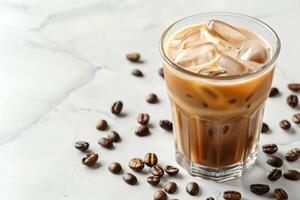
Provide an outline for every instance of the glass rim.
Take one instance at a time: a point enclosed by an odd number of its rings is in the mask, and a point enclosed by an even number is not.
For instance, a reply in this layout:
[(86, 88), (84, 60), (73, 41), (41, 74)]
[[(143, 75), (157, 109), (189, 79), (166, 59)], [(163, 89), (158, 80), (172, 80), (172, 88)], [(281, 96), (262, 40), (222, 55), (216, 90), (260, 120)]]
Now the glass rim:
[[(280, 52), (281, 46), (281, 42), (277, 34), (274, 30), (274, 29), (264, 22), (254, 17), (238, 13), (230, 12), (203, 12), (205, 13), (200, 13), (189, 16), (176, 21), (169, 26), (163, 33), (160, 39), (160, 53), (163, 59), (173, 68), (183, 73), (194, 77), (207, 79), (218, 80), (230, 80), (246, 78), (252, 77), (262, 73), (269, 69), (272, 65), (274, 63), (275, 63), (278, 58)], [(173, 27), (179, 23), (191, 18), (199, 16), (210, 16), (208, 15), (223, 16), (231, 16), (241, 18), (255, 22), (262, 26), (272, 34), (276, 40), (276, 48), (274, 53), (271, 59), (266, 63), (258, 70), (256, 72), (239, 75), (223, 76), (212, 76), (195, 73), (185, 69), (172, 61), (167, 55), (164, 49), (164, 44), (165, 38), (168, 33)]]

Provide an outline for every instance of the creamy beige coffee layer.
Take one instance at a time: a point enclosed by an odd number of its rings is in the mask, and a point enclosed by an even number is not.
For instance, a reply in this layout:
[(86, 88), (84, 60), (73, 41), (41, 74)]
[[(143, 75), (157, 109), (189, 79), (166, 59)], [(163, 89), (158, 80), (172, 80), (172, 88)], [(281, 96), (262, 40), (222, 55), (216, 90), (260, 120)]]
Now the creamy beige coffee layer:
[(190, 71), (201, 74), (215, 76), (225, 76), (236, 75), (254, 72), (261, 68), (268, 60), (270, 56), (270, 47), (261, 37), (255, 34), (250, 31), (238, 26), (228, 24), (218, 20), (212, 20), (205, 23), (201, 23), (186, 27), (178, 31), (170, 40), (168, 44), (168, 55), (175, 63)]

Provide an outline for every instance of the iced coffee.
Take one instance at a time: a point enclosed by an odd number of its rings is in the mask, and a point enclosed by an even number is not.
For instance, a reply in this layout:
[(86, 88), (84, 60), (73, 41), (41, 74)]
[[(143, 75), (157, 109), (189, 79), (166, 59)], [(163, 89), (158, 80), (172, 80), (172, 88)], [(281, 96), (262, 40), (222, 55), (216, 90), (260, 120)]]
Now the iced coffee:
[[(220, 14), (210, 16), (206, 14), (204, 18), (197, 21), (197, 16), (192, 16), (193, 20), (186, 18), (190, 23), (182, 25), (175, 30), (171, 31), (176, 24), (171, 26), (163, 35), (161, 49), (164, 60), (164, 70), (168, 93), (172, 109), (175, 128), (177, 162), (187, 169), (191, 174), (217, 180), (229, 179), (241, 175), (251, 167), (255, 161), (257, 154), (259, 137), (262, 121), (264, 105), (269, 93), (271, 86), (275, 62), (279, 52), (279, 41), (276, 34), (266, 25), (252, 18), (237, 15), (229, 16), (228, 20)], [(251, 29), (250, 22), (254, 24), (267, 32), (260, 34), (259, 29)], [(273, 37), (274, 41), (268, 41), (265, 37), (268, 32)], [(233, 20), (240, 17), (242, 20)], [(247, 26), (243, 26), (243, 20)]]

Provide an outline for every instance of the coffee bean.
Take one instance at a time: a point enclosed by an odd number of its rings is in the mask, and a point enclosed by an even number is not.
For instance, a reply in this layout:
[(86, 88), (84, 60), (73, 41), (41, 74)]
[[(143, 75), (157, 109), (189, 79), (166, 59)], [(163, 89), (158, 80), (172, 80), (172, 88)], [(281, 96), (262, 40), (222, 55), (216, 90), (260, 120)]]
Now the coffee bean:
[(264, 184), (253, 184), (251, 185), (250, 186), (250, 191), (254, 193), (254, 194), (261, 195), (262, 195), (270, 191), (270, 189), (268, 185)]
[(241, 193), (240, 193), (236, 191), (225, 191), (223, 195), (223, 198), (226, 200), (241, 200)]
[(111, 140), (107, 138), (103, 137), (99, 139), (98, 144), (99, 144), (104, 147), (109, 149), (113, 147), (113, 143), (112, 140)]
[(137, 118), (137, 122), (142, 125), (144, 125), (148, 124), (150, 117), (149, 115), (145, 113), (140, 113), (142, 114), (139, 114)]
[(292, 161), (290, 162), (295, 161), (300, 157), (300, 149), (296, 148), (292, 149), (287, 152), (285, 157), (287, 161)]
[(208, 197), (208, 198), (205, 199), (207, 200), (216, 200), (212, 197)]
[(177, 188), (177, 184), (174, 182), (170, 182), (166, 183), (164, 187), (164, 191), (170, 194), (172, 194), (176, 192)]
[(161, 77), (164, 78), (164, 73), (163, 68), (159, 68), (158, 72)]
[(282, 175), (282, 171), (279, 169), (273, 168), (272, 170), (268, 172), (267, 177), (270, 181), (275, 181), (279, 179)]
[(199, 192), (199, 186), (198, 184), (194, 182), (191, 182), (187, 184), (186, 188), (186, 192), (193, 196), (197, 195)]
[(97, 123), (96, 128), (99, 130), (104, 130), (108, 128), (108, 124), (106, 120), (99, 120)]
[(291, 127), (291, 125), (289, 121), (287, 120), (282, 120), (279, 124), (282, 129), (287, 130)]
[(151, 173), (155, 176), (159, 176), (159, 177), (163, 176), (164, 172), (164, 171), (160, 166), (156, 165), (152, 166), (150, 169)]
[(179, 170), (178, 168), (170, 165), (168, 165), (164, 167), (165, 172), (171, 176), (174, 176), (178, 174)]
[(123, 176), (123, 180), (130, 185), (135, 185), (137, 183), (137, 179), (136, 176), (130, 173), (125, 173)]
[(107, 136), (107, 138), (113, 142), (118, 142), (120, 139), (120, 135), (115, 131), (110, 132)]
[(300, 83), (290, 83), (292, 84), (288, 84), (288, 87), (291, 91), (296, 92), (300, 91)]
[(269, 130), (269, 126), (265, 123), (263, 121), (262, 126), (261, 133), (267, 133)]
[(151, 93), (147, 95), (146, 100), (147, 102), (152, 104), (157, 103), (158, 99), (157, 95), (153, 93)]
[(158, 160), (158, 159), (155, 153), (147, 153), (144, 158), (144, 162), (147, 166), (151, 167), (157, 164)]
[(147, 182), (151, 185), (154, 186), (159, 184), (160, 180), (160, 177), (158, 176), (150, 176), (147, 178)]
[(287, 97), (287, 103), (290, 107), (294, 108), (297, 107), (298, 103), (298, 97), (295, 95), (291, 95)]
[(134, 63), (138, 62), (141, 56), (139, 53), (133, 52), (132, 53), (128, 53), (126, 56), (127, 59), (132, 62), (136, 62)]
[(141, 171), (144, 167), (144, 163), (143, 160), (142, 160), (139, 158), (134, 158), (130, 160), (128, 166), (129, 164), (129, 167), (133, 170), (137, 172)]
[(296, 181), (300, 179), (300, 172), (296, 170), (289, 170), (283, 174), (284, 178), (287, 178), (285, 179)]
[(292, 116), (292, 120), (297, 124), (299, 124), (300, 122), (300, 113), (296, 113), (298, 114), (295, 114)]
[(82, 164), (86, 165), (87, 166), (91, 166), (95, 164), (97, 162), (98, 158), (98, 154), (94, 153), (88, 153), (82, 160)]
[(118, 101), (114, 102), (111, 108), (111, 112), (116, 115), (119, 115), (121, 113), (123, 106), (123, 102), (121, 101)]
[(138, 129), (135, 130), (135, 134), (138, 136), (145, 136), (149, 134), (149, 127), (146, 125), (142, 125), (136, 128)]
[(131, 74), (137, 77), (143, 77), (143, 73), (139, 70), (137, 69), (133, 69), (135, 70), (132, 70)]
[(75, 146), (75, 148), (83, 152), (87, 151), (87, 150), (89, 147), (89, 143), (84, 141), (77, 141), (74, 146)]
[(279, 94), (279, 92), (278, 88), (274, 87), (272, 87), (269, 94), (269, 97), (273, 97)]
[(167, 120), (160, 120), (159, 123), (160, 127), (167, 131), (172, 131), (173, 129), (173, 125), (171, 121)]
[(108, 170), (114, 174), (119, 174), (121, 172), (122, 168), (123, 167), (119, 164), (121, 163), (115, 162), (113, 162), (109, 165)]
[(163, 190), (159, 190), (155, 192), (153, 196), (154, 200), (167, 200), (167, 195)]
[(281, 188), (276, 188), (274, 191), (274, 195), (277, 200), (288, 200), (288, 194)]
[(270, 157), (267, 161), (268, 164), (274, 167), (281, 167), (283, 163), (282, 159), (278, 158), (280, 157), (274, 156), (270, 156)]
[(266, 144), (265, 146), (264, 144), (262, 148), (264, 153), (269, 154), (275, 154), (273, 153), (277, 152), (278, 148), (276, 144)]

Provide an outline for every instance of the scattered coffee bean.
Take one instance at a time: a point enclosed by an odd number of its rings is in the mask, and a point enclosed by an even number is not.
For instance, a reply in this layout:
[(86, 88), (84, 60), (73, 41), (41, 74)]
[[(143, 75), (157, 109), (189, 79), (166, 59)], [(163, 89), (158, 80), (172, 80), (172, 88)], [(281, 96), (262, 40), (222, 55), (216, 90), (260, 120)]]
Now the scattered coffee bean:
[(282, 173), (281, 169), (277, 169), (276, 168), (272, 169), (272, 170), (268, 172), (267, 177), (270, 181), (275, 181), (279, 179), (282, 175)]
[(208, 198), (205, 199), (207, 200), (216, 200), (212, 197), (208, 197)]
[(121, 101), (118, 101), (114, 102), (111, 108), (111, 112), (116, 115), (119, 115), (121, 113), (123, 106), (123, 102)]
[(159, 176), (159, 177), (163, 176), (164, 172), (164, 171), (160, 166), (156, 165), (152, 166), (150, 169), (151, 173), (155, 176)]
[(287, 97), (287, 103), (290, 107), (294, 108), (297, 107), (298, 103), (298, 97), (295, 95), (291, 95)]
[(74, 146), (75, 146), (75, 148), (83, 152), (87, 151), (87, 150), (89, 147), (89, 143), (84, 141), (77, 141)]
[(108, 124), (106, 120), (99, 120), (97, 123), (96, 128), (99, 130), (104, 130), (108, 128)]
[(191, 182), (187, 184), (186, 188), (186, 192), (193, 196), (197, 195), (199, 192), (199, 186), (198, 184), (194, 182)]
[(292, 180), (296, 181), (300, 179), (300, 172), (296, 170), (289, 170), (283, 174), (284, 178), (289, 179), (287, 180)]
[(174, 176), (178, 174), (179, 170), (178, 168), (170, 165), (168, 165), (164, 167), (165, 172), (171, 176)]
[(147, 166), (151, 167), (157, 164), (158, 160), (158, 159), (155, 153), (147, 153), (144, 158), (144, 162)]
[(135, 130), (135, 134), (138, 136), (145, 136), (149, 134), (149, 127), (146, 125), (142, 125), (136, 128), (138, 129)]
[(139, 114), (137, 118), (137, 122), (142, 125), (144, 125), (148, 124), (150, 117), (149, 115), (145, 113), (140, 113), (142, 114)]
[(270, 191), (270, 189), (268, 185), (264, 184), (253, 184), (251, 185), (250, 186), (250, 191), (254, 193), (254, 194), (261, 195), (262, 195)]
[(130, 160), (128, 166), (129, 164), (129, 167), (133, 170), (137, 172), (141, 171), (144, 167), (144, 163), (143, 160), (142, 160), (139, 158), (134, 158)]
[(113, 162), (109, 165), (108, 170), (114, 174), (119, 174), (121, 172), (122, 168), (122, 166), (117, 162)]
[(97, 162), (98, 158), (98, 154), (94, 153), (88, 153), (82, 160), (82, 164), (86, 165), (87, 166), (91, 166), (95, 164)]
[(126, 56), (127, 59), (132, 62), (138, 62), (141, 56), (139, 53), (133, 52), (132, 53), (128, 53)]
[(158, 72), (161, 77), (164, 78), (164, 73), (163, 68), (159, 68)]
[(151, 185), (154, 186), (159, 184), (160, 180), (160, 177), (158, 176), (150, 176), (147, 178), (147, 182)]
[(170, 182), (166, 183), (164, 187), (164, 191), (170, 194), (172, 194), (176, 192), (177, 188), (177, 184), (174, 182)]
[(153, 196), (154, 200), (167, 200), (167, 195), (163, 190), (159, 190), (155, 192)]
[(123, 176), (123, 180), (130, 185), (135, 185), (137, 183), (137, 179), (136, 176), (130, 173), (125, 173)]
[(300, 122), (300, 113), (296, 113), (298, 114), (295, 114), (292, 116), (292, 120), (297, 124), (299, 124)]
[(110, 132), (107, 136), (107, 138), (113, 142), (118, 142), (120, 139), (120, 135), (115, 131)]
[(281, 188), (276, 188), (274, 191), (274, 195), (277, 200), (288, 200), (288, 194)]
[(288, 87), (291, 91), (296, 92), (300, 91), (300, 83), (290, 83), (292, 84), (288, 84)]
[(143, 77), (143, 73), (139, 70), (137, 69), (133, 69), (131, 73), (133, 75), (137, 77)]
[(160, 127), (167, 131), (172, 131), (173, 129), (173, 125), (171, 121), (167, 120), (160, 120), (159, 123)]
[(147, 95), (146, 100), (147, 102), (152, 104), (157, 103), (158, 99), (157, 95), (153, 93), (151, 93)]
[(279, 92), (278, 88), (274, 87), (272, 87), (269, 94), (269, 97), (273, 97), (279, 94)]
[(291, 125), (289, 121), (287, 120), (282, 120), (279, 124), (282, 129), (287, 130), (291, 127)]
[(99, 144), (104, 147), (109, 149), (113, 147), (113, 143), (112, 140), (109, 139), (104, 137), (101, 137), (98, 142), (98, 144)]
[(281, 167), (283, 163), (282, 159), (278, 158), (280, 157), (274, 156), (270, 156), (270, 157), (267, 161), (268, 164), (274, 167)]
[(287, 161), (292, 161), (290, 162), (295, 161), (300, 157), (300, 149), (296, 148), (292, 149), (287, 152), (285, 157)]
[(275, 154), (273, 153), (277, 152), (278, 148), (276, 144), (266, 144), (265, 146), (264, 144), (262, 148), (264, 153), (269, 154)]
[(265, 123), (263, 121), (262, 126), (261, 133), (267, 133), (269, 130), (269, 126)]
[(236, 191), (225, 191), (223, 195), (223, 198), (226, 200), (241, 200), (241, 193), (240, 193)]

